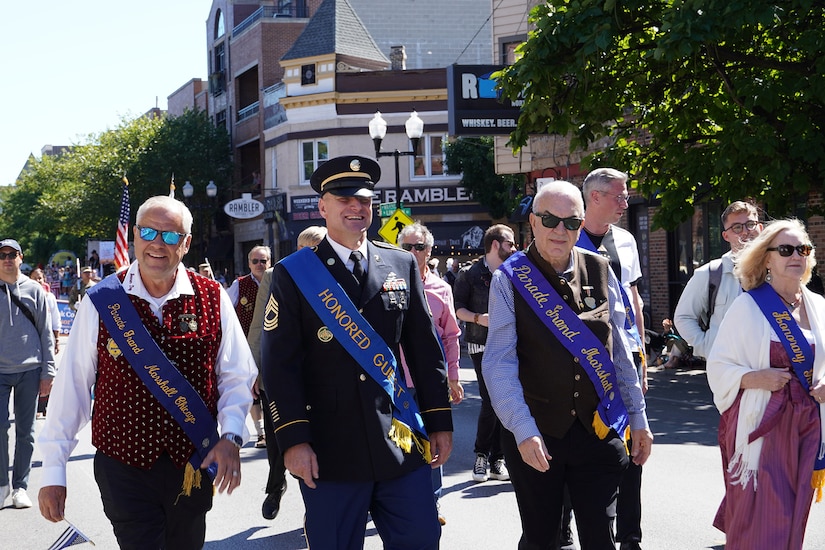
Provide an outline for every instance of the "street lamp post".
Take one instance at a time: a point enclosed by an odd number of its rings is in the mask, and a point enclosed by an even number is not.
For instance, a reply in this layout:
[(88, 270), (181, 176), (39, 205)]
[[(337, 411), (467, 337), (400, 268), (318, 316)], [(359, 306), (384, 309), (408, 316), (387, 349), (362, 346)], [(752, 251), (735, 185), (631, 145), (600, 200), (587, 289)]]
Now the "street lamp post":
[(423, 133), (423, 122), (414, 110), (405, 124), (406, 133), (412, 145), (412, 150), (408, 151), (400, 151), (396, 149), (392, 152), (381, 152), (381, 144), (387, 132), (387, 123), (382, 117), (380, 112), (376, 112), (373, 119), (369, 122), (369, 133), (374, 142), (376, 159), (385, 156), (393, 156), (395, 160), (395, 177), (396, 209), (401, 208), (401, 194), (399, 160), (399, 156), (415, 156), (417, 153), (418, 146)]
[(208, 201), (203, 203), (192, 199), (194, 195), (194, 186), (187, 180), (182, 189), (185, 201), (188, 207), (199, 212), (199, 221), (200, 255), (200, 261), (205, 260), (205, 245), (206, 241), (204, 227), (204, 211), (213, 209), (214, 205), (214, 200), (217, 195), (218, 187), (211, 179), (206, 187), (206, 194)]

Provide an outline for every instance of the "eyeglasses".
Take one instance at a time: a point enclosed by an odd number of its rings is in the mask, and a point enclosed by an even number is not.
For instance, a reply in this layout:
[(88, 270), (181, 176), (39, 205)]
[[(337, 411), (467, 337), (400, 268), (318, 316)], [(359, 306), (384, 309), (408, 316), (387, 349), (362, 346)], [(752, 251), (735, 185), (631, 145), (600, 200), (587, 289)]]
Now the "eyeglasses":
[(138, 228), (141, 239), (149, 242), (154, 241), (158, 234), (160, 233), (163, 242), (168, 245), (177, 245), (179, 242), (181, 237), (185, 237), (186, 234), (173, 231), (160, 231), (156, 229), (148, 227), (136, 226)]
[(410, 251), (414, 248), (417, 251), (424, 251), (428, 246), (424, 243), (417, 243), (413, 244), (409, 243), (402, 243), (401, 246), (403, 250)]
[(811, 245), (798, 245), (782, 244), (775, 247), (766, 248), (767, 251), (777, 251), (781, 257), (790, 257), (793, 253), (795, 249), (801, 257), (808, 257), (815, 248)]
[(254, 258), (249, 261), (254, 265), (256, 265), (260, 263), (264, 264), (268, 264), (270, 260), (268, 259), (262, 259)]
[(542, 225), (548, 228), (553, 229), (558, 226), (559, 222), (563, 223), (565, 229), (573, 231), (579, 229), (583, 223), (583, 219), (574, 216), (563, 218), (554, 215), (548, 212), (543, 214), (535, 213), (534, 211), (534, 215), (540, 218), (542, 222)]
[(499, 240), (498, 242), (502, 245), (507, 244), (511, 249), (515, 247), (516, 243), (514, 241), (510, 240)]
[(16, 259), (19, 253), (16, 251), (6, 253), (0, 252), (0, 260), (11, 259)]
[(758, 226), (759, 222), (752, 220), (750, 220), (744, 223), (735, 223), (731, 225), (722, 231), (732, 230), (736, 234), (741, 234), (744, 228), (748, 231), (752, 231)]
[(599, 190), (598, 192), (609, 196), (613, 196), (616, 201), (618, 204), (627, 203), (629, 200), (629, 195), (627, 194), (611, 195), (609, 191), (605, 191)]

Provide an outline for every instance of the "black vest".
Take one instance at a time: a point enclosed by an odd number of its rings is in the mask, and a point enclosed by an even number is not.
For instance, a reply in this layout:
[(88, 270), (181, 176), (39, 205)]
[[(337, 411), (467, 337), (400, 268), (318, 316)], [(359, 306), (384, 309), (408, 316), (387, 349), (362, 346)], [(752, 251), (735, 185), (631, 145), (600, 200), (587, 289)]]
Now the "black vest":
[[(592, 425), (593, 416), (599, 401), (598, 395), (585, 371), (555, 336), (551, 335), (522, 297), (516, 292), (514, 298), (519, 369), (519, 376), (524, 392), (524, 398), (542, 434), (558, 438), (563, 437), (578, 417), (589, 432), (594, 432)], [(569, 282), (557, 275), (554, 269), (540, 257), (532, 244), (526, 252), (532, 263), (537, 267), (567, 304), (602, 343), (612, 357), (612, 343), (608, 294), (609, 265), (606, 259), (596, 255), (584, 253), (575, 249), (572, 276)], [(587, 297), (595, 299), (595, 307), (591, 310), (584, 302)]]

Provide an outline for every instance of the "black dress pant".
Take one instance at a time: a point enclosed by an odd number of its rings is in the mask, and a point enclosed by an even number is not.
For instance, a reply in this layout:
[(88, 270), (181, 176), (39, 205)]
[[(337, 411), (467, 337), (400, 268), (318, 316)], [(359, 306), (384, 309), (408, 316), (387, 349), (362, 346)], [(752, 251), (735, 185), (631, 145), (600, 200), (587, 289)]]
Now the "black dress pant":
[(503, 457), (501, 446), (501, 440), (502, 426), (492, 406), (486, 384), (482, 375), (482, 363), (483, 353), (470, 354), (478, 382), (479, 393), (481, 398), (481, 407), (478, 418), (476, 439), (474, 445), (474, 452), (486, 455), (491, 463)]
[(578, 420), (560, 440), (543, 434), (549, 453), (552, 457), (549, 471), (541, 473), (523, 462), (513, 435), (507, 430), (502, 431), (504, 452), (518, 504), (523, 533), (518, 546), (519, 550), (551, 550), (558, 546), (565, 483), (569, 490), (582, 550), (615, 550), (613, 527), (617, 491), (622, 474), (629, 462), (624, 444), (613, 430), (604, 441), (588, 432)]
[(198, 550), (204, 546), (206, 526), (205, 520), (206, 514), (212, 507), (213, 485), (205, 470), (201, 470), (202, 479), (200, 488), (193, 487), (191, 496), (180, 496), (184, 474), (184, 470), (175, 466), (168, 454), (164, 453), (149, 470), (129, 466), (98, 451), (94, 459), (94, 472), (101, 494), (105, 514), (113, 525), (114, 533), (121, 549), (148, 550), (166, 549), (173, 550)]
[(269, 465), (269, 472), (265, 492), (268, 494), (274, 494), (280, 492), (286, 483), (284, 459), (277, 444), (272, 418), (269, 408), (269, 401), (265, 393), (264, 389), (260, 386), (259, 391), (264, 422), (264, 430), (266, 441), (266, 445), (267, 457)]

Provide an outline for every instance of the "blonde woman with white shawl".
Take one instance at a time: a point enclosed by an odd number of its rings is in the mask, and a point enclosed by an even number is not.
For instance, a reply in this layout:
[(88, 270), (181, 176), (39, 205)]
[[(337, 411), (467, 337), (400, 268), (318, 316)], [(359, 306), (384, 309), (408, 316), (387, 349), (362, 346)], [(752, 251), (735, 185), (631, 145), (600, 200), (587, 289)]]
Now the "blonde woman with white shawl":
[[(825, 399), (825, 299), (805, 288), (816, 260), (811, 241), (802, 223), (797, 220), (780, 220), (772, 223), (738, 255), (734, 272), (747, 292), (738, 297), (726, 314), (707, 362), (707, 372), (715, 403), (721, 414), (719, 437), (726, 489), (725, 496), (714, 521), (715, 526), (727, 534), (726, 550), (763, 548), (780, 549), (801, 549), (815, 484), (821, 488), (822, 471), (814, 475), (815, 460), (823, 456), (823, 434), (822, 403)], [(804, 364), (803, 355), (809, 361), (806, 375), (810, 389), (806, 389), (793, 367), (794, 363)], [(783, 333), (783, 345), (773, 326), (789, 327), (795, 324), (800, 339), (807, 340), (800, 345), (789, 329)], [(793, 349), (793, 362), (785, 349)], [(760, 305), (770, 306), (766, 314)]]

